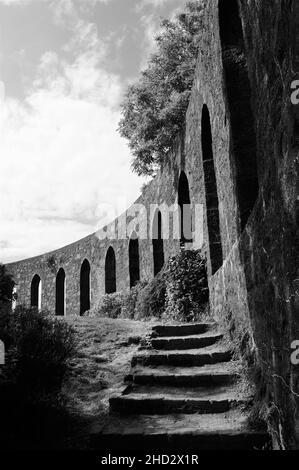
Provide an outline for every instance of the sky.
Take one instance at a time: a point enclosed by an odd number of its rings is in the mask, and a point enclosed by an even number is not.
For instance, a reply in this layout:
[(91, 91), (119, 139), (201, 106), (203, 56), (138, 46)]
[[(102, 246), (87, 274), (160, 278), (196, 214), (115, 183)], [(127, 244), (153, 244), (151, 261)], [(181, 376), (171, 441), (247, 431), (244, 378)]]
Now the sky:
[(120, 118), (120, 104), (127, 86), (135, 80), (155, 48), (154, 38), (158, 31), (162, 17), (172, 17), (185, 2), (184, 0), (0, 0), (0, 262), (6, 263), (41, 254), (77, 240), (97, 230), (125, 210), (139, 195), (144, 180), (131, 172), (128, 143), (119, 136), (117, 129)]

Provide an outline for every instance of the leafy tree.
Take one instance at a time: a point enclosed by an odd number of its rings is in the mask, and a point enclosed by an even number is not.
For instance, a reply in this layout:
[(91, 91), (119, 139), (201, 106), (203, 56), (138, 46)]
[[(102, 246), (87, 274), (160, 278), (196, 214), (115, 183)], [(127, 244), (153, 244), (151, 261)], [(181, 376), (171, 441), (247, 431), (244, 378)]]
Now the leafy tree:
[(15, 284), (11, 275), (7, 273), (6, 267), (2, 264), (0, 264), (0, 340), (4, 342), (7, 348), (11, 345), (12, 341), (11, 326), (11, 302), (14, 296), (13, 289)]
[(194, 75), (198, 50), (199, 39), (202, 27), (203, 0), (198, 0), (187, 3), (184, 11), (177, 15), (173, 21), (167, 20), (162, 21), (160, 34), (156, 36), (157, 51), (151, 56), (147, 68), (142, 72), (138, 81), (129, 87), (122, 104), (122, 118), (119, 124), (119, 131), (122, 137), (127, 138), (133, 155), (132, 168), (138, 175), (152, 175), (164, 160), (172, 146), (174, 137), (184, 128), (185, 115), (189, 101)]
[(0, 302), (8, 302), (12, 300), (13, 298), (13, 288), (15, 284), (13, 280), (11, 275), (7, 273), (6, 268), (3, 264), (0, 264)]

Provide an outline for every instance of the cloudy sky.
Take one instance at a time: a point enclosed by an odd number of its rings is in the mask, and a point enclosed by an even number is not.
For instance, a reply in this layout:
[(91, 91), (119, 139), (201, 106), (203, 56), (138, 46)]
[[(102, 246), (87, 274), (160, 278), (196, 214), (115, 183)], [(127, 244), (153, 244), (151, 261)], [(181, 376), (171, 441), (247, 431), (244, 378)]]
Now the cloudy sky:
[(185, 1), (181, 0), (0, 0), (0, 262), (8, 262), (36, 255), (64, 245), (91, 233), (126, 208), (138, 196), (143, 180), (130, 172), (130, 155), (126, 142), (118, 136), (119, 105), (126, 86), (136, 78), (154, 47), (153, 38), (159, 27), (161, 17), (170, 17)]

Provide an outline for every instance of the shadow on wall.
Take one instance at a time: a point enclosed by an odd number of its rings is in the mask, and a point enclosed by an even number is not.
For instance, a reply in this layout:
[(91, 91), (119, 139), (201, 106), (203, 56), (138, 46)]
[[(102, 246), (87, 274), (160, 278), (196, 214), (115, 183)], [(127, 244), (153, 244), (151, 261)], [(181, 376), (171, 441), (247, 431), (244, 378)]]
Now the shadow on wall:
[(212, 136), (209, 110), (205, 104), (202, 111), (201, 131), (203, 166), (205, 189), (207, 220), (211, 269), (211, 275), (215, 274), (218, 269), (223, 265), (223, 257), (221, 239), (219, 213), (219, 204), (215, 171), (213, 151)]
[(239, 207), (240, 227), (242, 231), (245, 227), (248, 219), (257, 199), (259, 189), (256, 152), (256, 142), (255, 123), (251, 105), (251, 87), (248, 74), (248, 69), (243, 34), (242, 24), (239, 12), (238, 0), (220, 0), (219, 5), (219, 21), (223, 63), (225, 76), (226, 92), (229, 111), (233, 144), (233, 152), (235, 164), (235, 173), (237, 198)]

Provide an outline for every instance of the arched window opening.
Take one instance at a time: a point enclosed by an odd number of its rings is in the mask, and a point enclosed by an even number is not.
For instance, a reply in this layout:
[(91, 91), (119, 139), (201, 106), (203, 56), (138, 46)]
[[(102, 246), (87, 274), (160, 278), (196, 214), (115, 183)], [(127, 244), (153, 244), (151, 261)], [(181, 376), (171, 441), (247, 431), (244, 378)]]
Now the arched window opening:
[(160, 272), (163, 267), (164, 263), (164, 248), (162, 230), (162, 217), (161, 213), (158, 209), (155, 214), (153, 222), (152, 235), (153, 252), (154, 272), (154, 277)]
[(130, 288), (132, 288), (140, 279), (140, 275), (139, 254), (139, 242), (137, 237), (136, 234), (133, 234), (130, 240), (129, 245), (129, 266), (130, 284)]
[(105, 262), (105, 292), (106, 294), (110, 294), (116, 292), (116, 261), (114, 249), (110, 246), (107, 252)]
[(87, 259), (85, 259), (82, 264), (81, 268), (80, 277), (80, 315), (83, 315), (86, 311), (90, 310), (90, 265)]
[(65, 272), (63, 268), (60, 268), (56, 277), (56, 305), (55, 312), (57, 316), (64, 316), (65, 314)]
[(180, 237), (181, 245), (192, 242), (192, 214), (190, 198), (189, 185), (187, 177), (183, 170), (180, 175), (178, 187), (178, 203), (180, 210), (180, 217), (179, 221), (180, 225)]
[(201, 133), (202, 145), (203, 165), (205, 186), (207, 221), (209, 240), (209, 245), (211, 265), (212, 275), (222, 266), (223, 260), (220, 229), (219, 212), (219, 205), (216, 179), (214, 163), (211, 126), (209, 112), (207, 107), (205, 104), (202, 112)]
[(41, 307), (42, 288), (42, 284), (40, 276), (36, 274), (33, 278), (31, 284), (31, 307), (35, 307), (39, 309), (40, 311)]
[(243, 230), (246, 224), (257, 198), (259, 189), (257, 168), (255, 124), (251, 104), (251, 87), (248, 72), (247, 60), (245, 50), (243, 32), (241, 20), (239, 12), (238, 0), (219, 0), (219, 21), (222, 52), (227, 94), (231, 125), (236, 172), (236, 189), (240, 215), (240, 220), (241, 230)]

